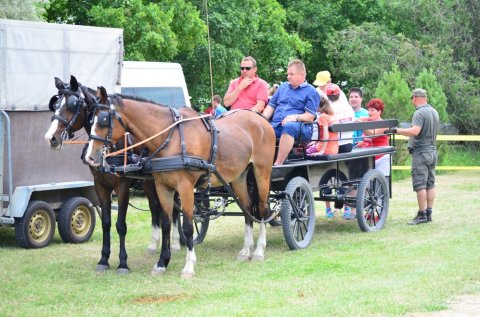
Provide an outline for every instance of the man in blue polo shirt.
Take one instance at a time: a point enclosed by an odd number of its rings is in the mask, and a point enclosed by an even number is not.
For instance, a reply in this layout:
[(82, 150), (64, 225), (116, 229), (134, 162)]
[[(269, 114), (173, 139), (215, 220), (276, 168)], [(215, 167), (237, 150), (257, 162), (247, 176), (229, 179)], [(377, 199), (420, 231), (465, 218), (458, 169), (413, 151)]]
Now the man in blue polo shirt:
[(271, 120), (271, 124), (275, 131), (277, 137), (280, 137), (279, 147), (277, 157), (273, 165), (279, 165), (283, 164), (293, 146), (295, 140), (300, 134), (302, 141), (309, 141), (312, 137), (313, 127), (309, 124), (301, 124), (304, 122), (310, 122), (314, 121), (316, 112), (321, 98), (313, 86), (306, 82), (306, 69), (304, 63), (300, 60), (296, 59), (289, 62), (287, 72), (287, 78), (288, 82), (281, 84), (274, 96), (270, 99), (269, 103), (263, 112), (263, 116)]

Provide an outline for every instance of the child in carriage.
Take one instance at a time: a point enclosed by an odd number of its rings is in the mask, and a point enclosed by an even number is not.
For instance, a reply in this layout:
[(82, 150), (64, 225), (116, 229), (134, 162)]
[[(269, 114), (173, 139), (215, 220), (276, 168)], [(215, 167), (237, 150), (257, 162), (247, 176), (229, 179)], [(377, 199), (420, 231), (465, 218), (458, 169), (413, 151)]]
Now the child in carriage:
[(329, 132), (328, 127), (333, 124), (338, 123), (338, 121), (335, 116), (333, 109), (328, 100), (323, 96), (321, 96), (320, 103), (318, 110), (317, 116), (318, 132), (318, 141), (312, 141), (306, 151), (308, 156), (313, 159), (317, 156), (323, 155), (336, 154), (338, 153), (338, 133)]
[[(312, 141), (306, 151), (309, 158), (314, 159), (319, 156), (333, 154), (337, 154), (339, 149), (338, 138), (338, 133), (334, 132), (329, 132), (328, 127), (333, 124), (338, 123), (338, 121), (335, 115), (333, 107), (331, 105), (329, 100), (322, 95), (320, 101), (318, 112), (319, 112), (317, 121), (318, 125), (318, 141)], [(327, 218), (334, 218), (334, 212), (331, 208), (330, 202), (326, 202), (326, 214)]]

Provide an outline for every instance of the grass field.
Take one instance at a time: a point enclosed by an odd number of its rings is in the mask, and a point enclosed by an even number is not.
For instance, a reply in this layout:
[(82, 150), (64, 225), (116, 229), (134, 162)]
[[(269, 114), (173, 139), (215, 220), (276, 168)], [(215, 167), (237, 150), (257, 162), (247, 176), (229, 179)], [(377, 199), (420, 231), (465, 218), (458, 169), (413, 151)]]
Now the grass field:
[[(88, 243), (79, 245), (63, 244), (57, 232), (53, 244), (46, 248), (37, 250), (25, 250), (17, 247), (12, 228), (0, 228), (0, 271), (1, 289), (0, 316), (274, 316), (400, 316), (415, 312), (430, 312), (445, 309), (448, 300), (460, 294), (480, 293), (480, 218), (478, 212), (480, 201), (480, 172), (455, 172), (438, 176), (438, 190), (433, 223), (414, 227), (405, 224), (416, 213), (416, 202), (409, 178), (394, 183), (389, 217), (386, 228), (380, 232), (367, 234), (360, 231), (356, 222), (339, 219), (328, 220), (324, 217), (322, 204), (318, 203), (316, 230), (313, 242), (306, 250), (288, 251), (281, 228), (268, 227), (266, 260), (262, 262), (236, 262), (236, 256), (243, 243), (243, 217), (224, 217), (211, 222), (209, 231), (204, 242), (196, 248), (197, 258), (196, 277), (191, 280), (182, 280), (179, 275), (185, 260), (185, 250), (174, 253), (166, 275), (152, 277), (150, 271), (158, 257), (145, 254), (150, 234), (150, 214), (129, 208), (127, 246), (132, 273), (127, 276), (117, 276), (114, 269), (99, 276), (94, 271), (101, 249), (101, 228), (99, 220), (94, 235)], [(112, 269), (118, 264), (118, 236), (113, 231), (111, 261)], [(144, 206), (143, 200), (136, 198), (134, 204)]]

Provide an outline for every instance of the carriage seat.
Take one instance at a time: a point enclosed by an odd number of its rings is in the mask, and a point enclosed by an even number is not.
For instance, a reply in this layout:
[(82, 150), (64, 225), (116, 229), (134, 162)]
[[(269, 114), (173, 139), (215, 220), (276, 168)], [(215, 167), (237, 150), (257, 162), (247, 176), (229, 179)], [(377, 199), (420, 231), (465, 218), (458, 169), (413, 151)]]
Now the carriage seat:
[(380, 146), (378, 147), (358, 148), (354, 148), (351, 152), (345, 153), (333, 154), (317, 156), (308, 156), (307, 159), (317, 161), (326, 161), (341, 160), (360, 157), (370, 156), (384, 154), (390, 154), (396, 151), (393, 146)]

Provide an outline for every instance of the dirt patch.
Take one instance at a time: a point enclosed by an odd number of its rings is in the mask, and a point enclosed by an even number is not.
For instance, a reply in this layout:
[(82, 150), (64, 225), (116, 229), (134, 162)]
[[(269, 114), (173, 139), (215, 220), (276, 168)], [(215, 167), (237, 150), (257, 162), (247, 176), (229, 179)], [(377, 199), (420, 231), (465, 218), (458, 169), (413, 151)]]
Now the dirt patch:
[(480, 295), (462, 295), (452, 300), (448, 305), (448, 309), (443, 311), (430, 313), (416, 313), (407, 315), (413, 317), (461, 317), (480, 316)]

